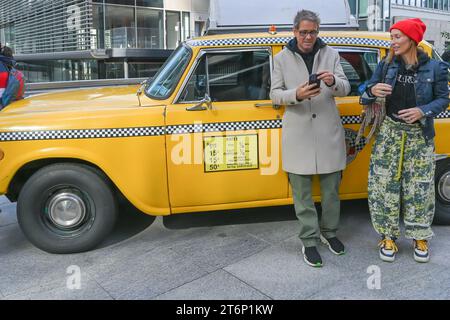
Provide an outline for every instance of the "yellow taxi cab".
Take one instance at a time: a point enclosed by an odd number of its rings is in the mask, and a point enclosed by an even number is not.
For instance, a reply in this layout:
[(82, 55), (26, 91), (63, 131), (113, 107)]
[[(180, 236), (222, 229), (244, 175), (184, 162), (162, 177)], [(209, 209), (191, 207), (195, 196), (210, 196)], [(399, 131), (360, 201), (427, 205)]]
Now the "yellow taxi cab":
[[(216, 35), (190, 40), (179, 46), (156, 75), (140, 87), (134, 86), (68, 91), (38, 95), (13, 103), (0, 112), (0, 193), (17, 202), (18, 222), (24, 233), (33, 244), (46, 251), (56, 253), (80, 252), (94, 248), (109, 234), (116, 220), (118, 209), (117, 198), (123, 196), (143, 213), (160, 216), (182, 213), (292, 204), (291, 191), (286, 173), (281, 169), (281, 120), (285, 106), (273, 105), (269, 97), (273, 57), (278, 54), (292, 37), (292, 33), (284, 32), (276, 34), (263, 33)], [(363, 138), (357, 146), (355, 142), (360, 120), (359, 89), (371, 76), (378, 62), (385, 56), (390, 45), (389, 34), (351, 31), (330, 31), (319, 34), (325, 42), (339, 51), (343, 68), (351, 84), (351, 93), (346, 97), (336, 99), (346, 134), (348, 166), (344, 172), (340, 192), (341, 200), (367, 198), (367, 178), (370, 143)], [(436, 221), (450, 223), (450, 109), (436, 118)], [(433, 54), (432, 46), (425, 41), (420, 44), (429, 55)], [(320, 201), (318, 183), (314, 187), (315, 200)]]

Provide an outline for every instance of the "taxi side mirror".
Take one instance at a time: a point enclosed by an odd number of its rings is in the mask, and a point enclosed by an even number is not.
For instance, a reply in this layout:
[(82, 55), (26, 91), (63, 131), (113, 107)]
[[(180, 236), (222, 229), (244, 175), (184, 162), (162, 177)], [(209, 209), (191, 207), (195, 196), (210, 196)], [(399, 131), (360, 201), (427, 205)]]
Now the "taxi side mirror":
[[(191, 107), (186, 108), (187, 111), (201, 111), (208, 110), (206, 109), (212, 110), (212, 101), (210, 97), (206, 92), (205, 95), (203, 99), (196, 105)], [(206, 107), (203, 105), (206, 104)]]

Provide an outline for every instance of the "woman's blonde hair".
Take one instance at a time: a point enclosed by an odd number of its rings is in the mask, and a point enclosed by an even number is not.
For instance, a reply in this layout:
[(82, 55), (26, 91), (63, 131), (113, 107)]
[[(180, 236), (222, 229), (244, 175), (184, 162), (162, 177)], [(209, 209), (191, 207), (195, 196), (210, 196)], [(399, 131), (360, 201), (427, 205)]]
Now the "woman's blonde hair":
[[(412, 64), (417, 65), (418, 63), (418, 55), (419, 51), (423, 51), (422, 49), (418, 47), (418, 45), (414, 40), (410, 39), (411, 45), (410, 51), (411, 50), (412, 50), (411, 54), (412, 60), (413, 58)], [(386, 59), (388, 63), (391, 63), (393, 60), (395, 56), (393, 48), (392, 49), (392, 45), (389, 49), (389, 51)]]

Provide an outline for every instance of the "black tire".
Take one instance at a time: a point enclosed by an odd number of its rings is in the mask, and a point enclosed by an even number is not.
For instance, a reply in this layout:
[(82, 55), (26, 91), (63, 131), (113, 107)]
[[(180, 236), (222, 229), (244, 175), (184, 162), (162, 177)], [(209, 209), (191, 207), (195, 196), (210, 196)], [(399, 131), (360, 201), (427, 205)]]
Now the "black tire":
[[(37, 247), (50, 253), (57, 253), (61, 254), (81, 252), (91, 250), (101, 243), (113, 229), (118, 216), (116, 200), (107, 179), (95, 169), (82, 164), (56, 164), (42, 168), (30, 177), (23, 187), (18, 198), (17, 211), (18, 222), (26, 237)], [(72, 225), (63, 226), (64, 220), (57, 218), (64, 217), (73, 217), (74, 211), (76, 219)], [(72, 208), (70, 216), (65, 212)]]
[(436, 206), (435, 210), (434, 223), (440, 225), (450, 225), (450, 198), (448, 192), (448, 188), (444, 193), (443, 188), (443, 182), (446, 182), (446, 186), (450, 180), (450, 159), (447, 159), (436, 162), (435, 180), (436, 200)]

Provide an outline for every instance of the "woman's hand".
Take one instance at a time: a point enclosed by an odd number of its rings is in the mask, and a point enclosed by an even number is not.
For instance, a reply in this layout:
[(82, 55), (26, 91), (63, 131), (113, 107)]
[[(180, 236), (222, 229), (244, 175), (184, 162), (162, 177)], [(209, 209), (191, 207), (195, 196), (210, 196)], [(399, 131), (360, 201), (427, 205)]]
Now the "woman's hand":
[(420, 108), (416, 107), (413, 108), (405, 109), (399, 111), (399, 118), (409, 124), (413, 123), (421, 119), (424, 115)]
[(371, 88), (371, 91), (372, 95), (377, 96), (375, 97), (383, 98), (391, 94), (392, 94), (392, 86), (384, 83), (378, 83)]

